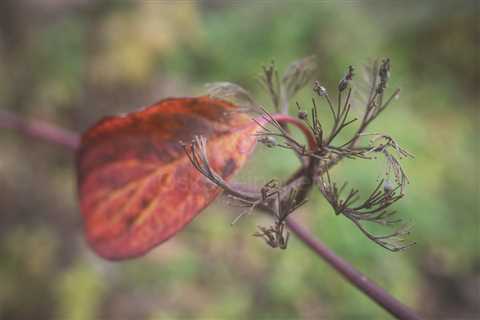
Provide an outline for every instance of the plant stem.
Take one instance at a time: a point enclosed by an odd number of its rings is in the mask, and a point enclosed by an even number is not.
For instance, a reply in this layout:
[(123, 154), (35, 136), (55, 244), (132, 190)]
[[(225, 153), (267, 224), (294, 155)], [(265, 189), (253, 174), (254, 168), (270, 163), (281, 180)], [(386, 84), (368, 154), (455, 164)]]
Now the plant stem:
[[(260, 125), (263, 126), (272, 122), (272, 121), (276, 121), (281, 125), (290, 124), (296, 127), (301, 130), (304, 135), (307, 139), (309, 150), (315, 150), (317, 146), (316, 140), (312, 133), (309, 129), (304, 122), (299, 119), (286, 114), (280, 113), (275, 113), (273, 114), (267, 114), (266, 116), (262, 116), (255, 119), (255, 122)], [(289, 131), (284, 131), (287, 132)]]
[(315, 252), (349, 282), (360, 290), (379, 305), (395, 317), (399, 319), (422, 319), (410, 309), (391, 296), (390, 294), (367, 278), (350, 264), (338, 256), (321, 242), (314, 237), (309, 231), (288, 217), (287, 224), (290, 230), (311, 249)]
[(16, 130), (28, 136), (48, 142), (53, 144), (60, 145), (68, 149), (74, 150), (78, 147), (80, 139), (79, 140), (79, 135), (69, 130), (61, 128), (39, 120), (25, 120), (9, 112), (0, 110), (0, 128), (7, 128)]
[[(298, 238), (314, 251), (317, 255), (328, 263), (331, 267), (375, 302), (398, 319), (421, 319), (415, 313), (406, 306), (402, 304), (383, 289), (378, 286), (358, 271), (350, 264), (338, 256), (317, 239), (303, 227), (291, 219), (287, 217), (287, 224), (291, 231), (298, 236)], [(15, 130), (33, 138), (39, 139), (54, 144), (60, 145), (74, 152), (78, 148), (80, 140), (80, 136), (72, 131), (55, 126), (39, 120), (26, 120), (6, 111), (0, 111), (0, 128), (6, 128)], [(301, 122), (291, 117), (285, 116), (277, 116), (275, 120), (291, 123), (303, 130)], [(315, 143), (312, 137), (307, 136), (311, 147)]]

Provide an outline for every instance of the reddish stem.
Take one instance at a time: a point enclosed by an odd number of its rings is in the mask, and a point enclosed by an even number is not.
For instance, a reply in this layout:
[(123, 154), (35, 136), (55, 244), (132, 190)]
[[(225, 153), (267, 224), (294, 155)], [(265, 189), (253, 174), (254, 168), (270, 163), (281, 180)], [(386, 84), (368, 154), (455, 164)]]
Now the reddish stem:
[(78, 134), (68, 130), (55, 126), (51, 125), (46, 122), (38, 120), (26, 120), (6, 111), (0, 110), (0, 128), (8, 128), (16, 130), (28, 136), (36, 138), (74, 150), (78, 147), (80, 139)]
[[(306, 138), (308, 143), (309, 149), (311, 151), (316, 149), (317, 145), (315, 137), (311, 131), (305, 123), (299, 119), (286, 114), (275, 113), (270, 115), (272, 119), (280, 123), (286, 123), (291, 124), (300, 129)], [(268, 115), (266, 116), (259, 117), (254, 120), (262, 126), (272, 122), (268, 119)]]
[(394, 298), (386, 291), (371, 281), (347, 262), (338, 256), (321, 242), (314, 237), (309, 231), (288, 217), (287, 220), (287, 224), (290, 230), (325, 261), (345, 278), (349, 282), (360, 290), (391, 314), (399, 319), (414, 320), (422, 319), (410, 309)]
[[(297, 235), (300, 239), (348, 281), (363, 292), (379, 305), (399, 319), (420, 319), (414, 312), (394, 298), (387, 292), (373, 283), (351, 265), (339, 257), (304, 228), (292, 220), (287, 217), (287, 223), (292, 232)], [(60, 145), (74, 151), (78, 148), (80, 140), (80, 136), (74, 132), (37, 120), (25, 120), (20, 118), (15, 115), (5, 111), (0, 111), (0, 128), (8, 128), (16, 130), (34, 138), (44, 140), (51, 143)], [(315, 138), (309, 129), (299, 119), (283, 114), (276, 114), (272, 116), (276, 121), (284, 123), (289, 123), (297, 127), (304, 133), (308, 140), (309, 147), (312, 151), (316, 146)]]

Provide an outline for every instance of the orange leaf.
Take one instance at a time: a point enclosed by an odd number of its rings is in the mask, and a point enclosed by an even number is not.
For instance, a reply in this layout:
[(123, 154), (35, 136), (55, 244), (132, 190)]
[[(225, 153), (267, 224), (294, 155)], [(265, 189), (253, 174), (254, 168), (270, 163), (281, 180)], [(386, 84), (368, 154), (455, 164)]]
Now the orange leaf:
[(253, 134), (258, 128), (247, 114), (240, 112), (236, 106), (228, 102), (208, 97), (166, 99), (142, 110), (121, 116), (104, 118), (83, 135), (77, 157), (78, 180), (80, 201), (87, 240), (94, 250), (103, 257), (110, 259), (122, 259), (135, 257), (144, 254), (179, 231), (222, 192), (198, 172), (190, 162), (179, 141), (190, 142), (195, 135), (202, 135), (208, 139), (207, 150), (211, 167), (225, 179), (230, 178), (244, 163), (254, 147), (256, 140)]

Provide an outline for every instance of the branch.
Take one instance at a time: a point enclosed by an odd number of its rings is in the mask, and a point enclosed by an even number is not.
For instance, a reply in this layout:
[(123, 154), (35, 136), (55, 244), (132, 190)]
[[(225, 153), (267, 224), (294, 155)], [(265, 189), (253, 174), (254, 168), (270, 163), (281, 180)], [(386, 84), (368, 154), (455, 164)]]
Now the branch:
[(395, 317), (399, 319), (422, 319), (407, 307), (394, 298), (387, 292), (368, 279), (347, 262), (338, 256), (322, 243), (318, 240), (307, 230), (289, 217), (287, 220), (287, 225), (293, 233), (297, 235), (300, 240), (316, 253), (348, 281), (369, 297), (379, 305)]
[[(291, 219), (287, 218), (287, 224), (291, 231), (298, 236), (298, 238), (314, 251), (318, 256), (324, 260), (336, 271), (342, 275), (345, 279), (364, 293), (384, 309), (399, 319), (420, 319), (415, 313), (406, 306), (402, 304), (383, 289), (379, 287), (354, 268), (353, 266), (339, 257), (311, 234), (304, 228)], [(17, 116), (5, 111), (0, 111), (0, 128), (6, 128), (15, 130), (33, 138), (43, 140), (50, 143), (60, 145), (74, 152), (79, 147), (79, 135), (71, 131), (37, 120), (26, 120), (22, 119)]]
[(58, 127), (39, 120), (26, 120), (21, 118), (16, 115), (9, 112), (0, 110), (0, 128), (6, 128), (15, 130), (33, 138), (43, 140), (52, 144), (60, 145), (68, 149), (74, 150), (78, 147), (80, 140), (79, 135), (69, 130)]

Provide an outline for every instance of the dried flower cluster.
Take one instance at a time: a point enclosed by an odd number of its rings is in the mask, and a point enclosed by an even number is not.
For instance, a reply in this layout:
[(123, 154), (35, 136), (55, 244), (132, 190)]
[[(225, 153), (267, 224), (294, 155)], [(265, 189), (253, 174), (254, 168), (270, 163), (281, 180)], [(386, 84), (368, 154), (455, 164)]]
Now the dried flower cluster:
[[(257, 133), (258, 141), (270, 148), (285, 148), (295, 152), (301, 161), (301, 168), (282, 184), (274, 179), (259, 189), (248, 186), (232, 185), (228, 184), (212, 171), (209, 165), (205, 138), (197, 137), (185, 150), (194, 166), (212, 182), (224, 190), (225, 194), (247, 208), (233, 223), (245, 214), (257, 209), (270, 213), (274, 218), (274, 223), (268, 227), (260, 226), (254, 235), (263, 238), (270, 247), (286, 249), (289, 236), (285, 223), (288, 216), (306, 202), (307, 195), (313, 189), (318, 189), (331, 206), (336, 214), (345, 216), (370, 239), (388, 250), (397, 251), (414, 244), (405, 242), (403, 237), (408, 233), (408, 228), (401, 224), (401, 219), (394, 218), (395, 212), (390, 207), (403, 197), (408, 179), (398, 159), (413, 156), (405, 150), (389, 135), (377, 133), (367, 133), (367, 128), (391, 103), (400, 94), (398, 89), (385, 98), (385, 92), (388, 86), (391, 65), (389, 59), (375, 62), (367, 68), (368, 77), (367, 96), (362, 115), (359, 119), (351, 117), (354, 68), (350, 65), (338, 84), (334, 99), (319, 81), (313, 81), (313, 91), (317, 97), (312, 97), (312, 105), (309, 111), (297, 103), (297, 115), (294, 122), (288, 115), (290, 101), (298, 91), (310, 83), (316, 67), (313, 56), (291, 63), (281, 79), (273, 63), (263, 69), (260, 81), (270, 96), (275, 113), (271, 113), (257, 103), (247, 91), (239, 86), (231, 83), (214, 83), (209, 86), (209, 95), (231, 100), (259, 115), (254, 119), (262, 129)], [(331, 178), (330, 169), (345, 158), (373, 159), (378, 155), (385, 157), (386, 164), (384, 176), (371, 193), (363, 200), (359, 198), (359, 190), (353, 189), (347, 191), (347, 183), (343, 183), (340, 187)], [(381, 236), (373, 234), (365, 227), (365, 223), (374, 223), (386, 226), (401, 225), (392, 232)], [(333, 120), (331, 126), (328, 130), (320, 121), (319, 110), (321, 103), (326, 104)], [(308, 146), (296, 139), (290, 132), (287, 123), (292, 123), (302, 130), (309, 142)], [(345, 128), (358, 122), (357, 130), (345, 142), (337, 143), (338, 138)], [(361, 146), (362, 137), (370, 137), (368, 142)]]

